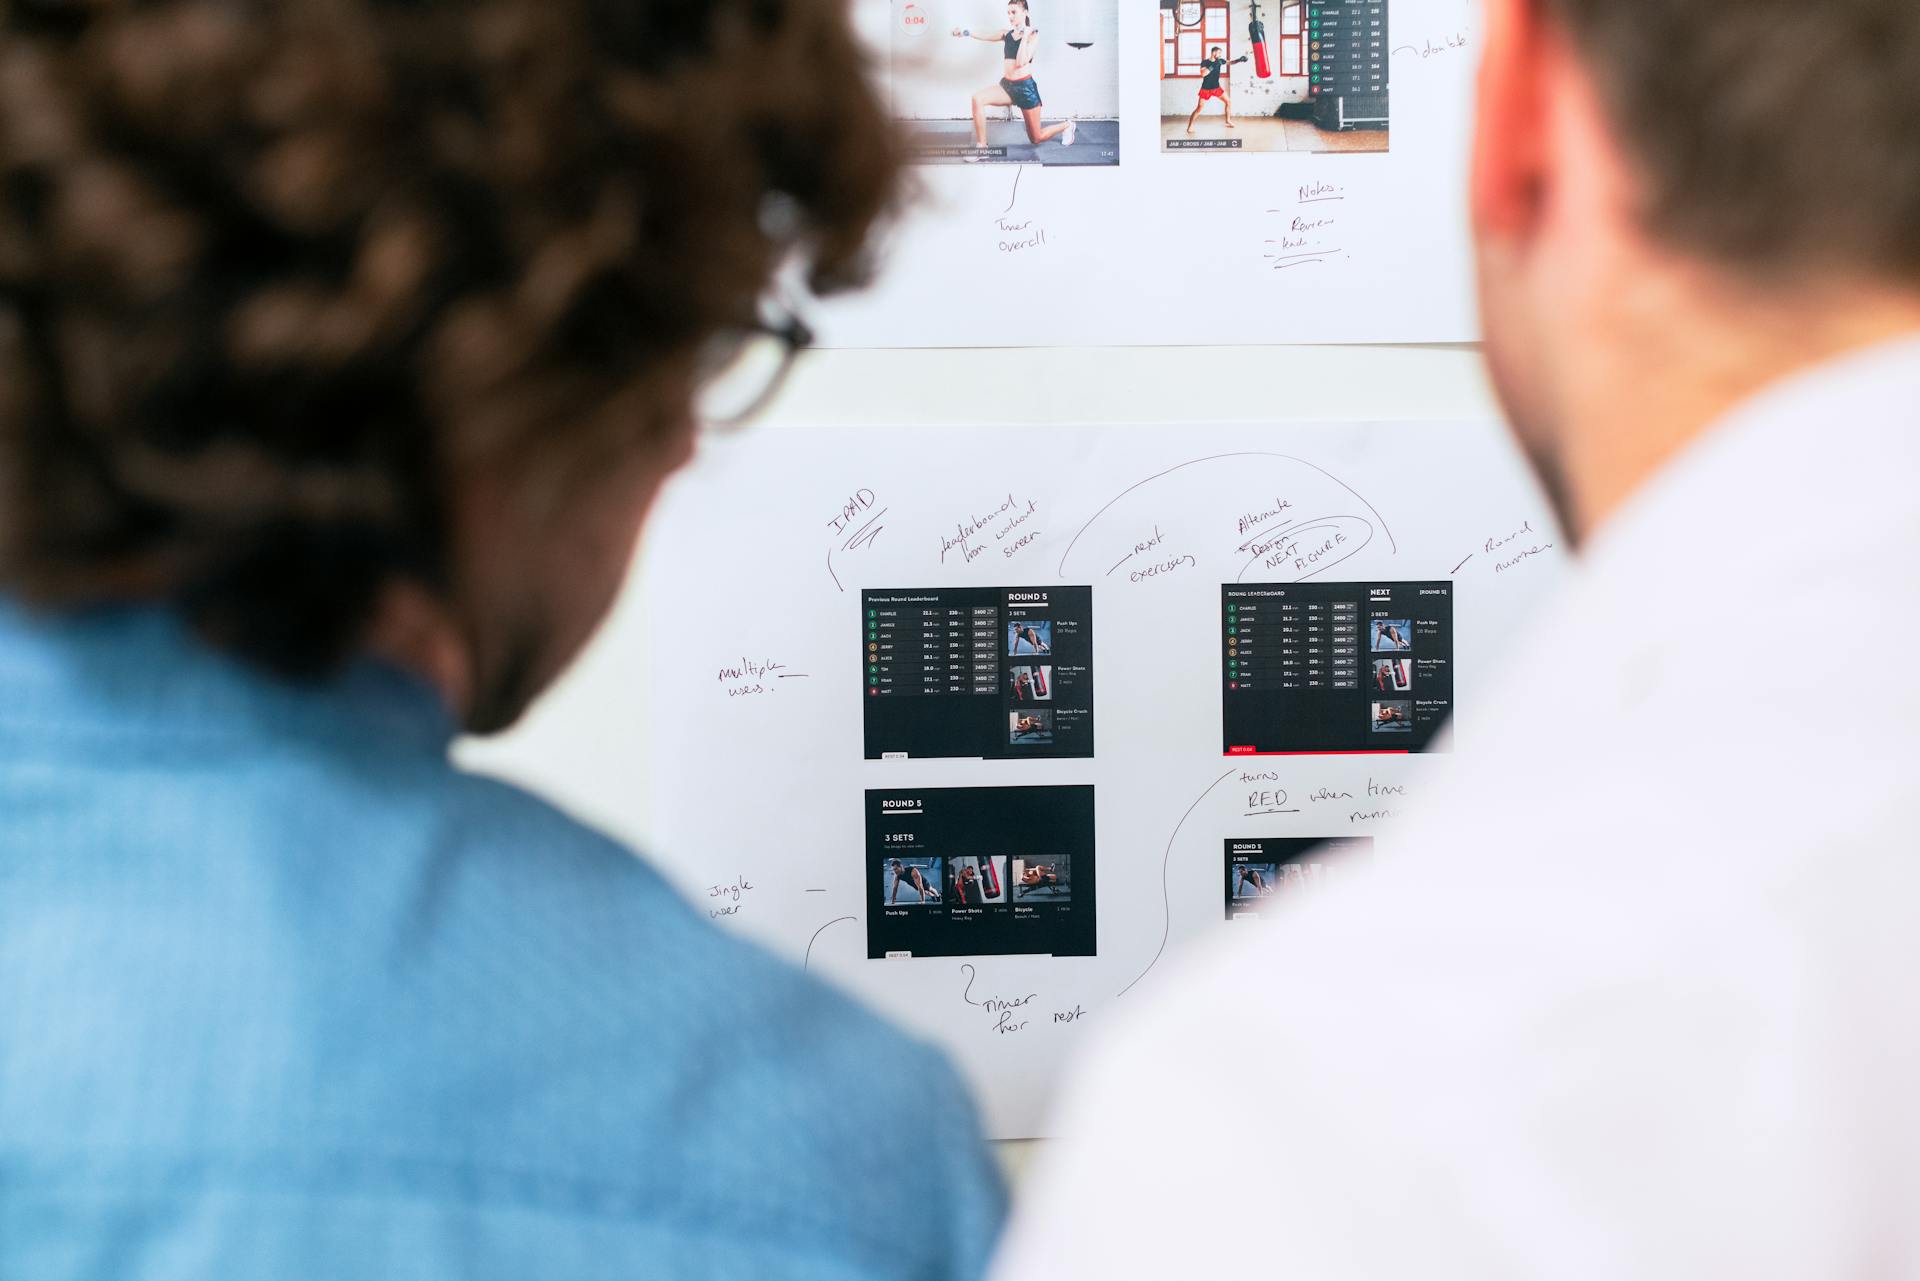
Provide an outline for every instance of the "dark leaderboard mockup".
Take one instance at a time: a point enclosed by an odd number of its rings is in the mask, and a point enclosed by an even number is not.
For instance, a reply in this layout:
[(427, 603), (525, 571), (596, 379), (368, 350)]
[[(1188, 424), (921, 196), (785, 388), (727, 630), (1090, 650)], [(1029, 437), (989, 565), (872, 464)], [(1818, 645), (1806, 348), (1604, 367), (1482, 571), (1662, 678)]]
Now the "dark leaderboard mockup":
[(1428, 750), (1453, 709), (1453, 585), (1448, 582), (1232, 584), (1222, 586), (1221, 617), (1224, 754), (1231, 756), (1422, 752)]
[(861, 614), (865, 681), (864, 758), (1081, 758), (1094, 756), (1091, 587), (955, 588), (862, 591)]
[(865, 793), (869, 958), (889, 958), (1019, 954), (1089, 956), (1096, 954), (1094, 855), (1094, 790), (1091, 786), (879, 789)]
[(1281, 838), (1229, 839), (1225, 840), (1226, 916), (1229, 920), (1260, 916), (1297, 896), (1337, 878), (1358, 859), (1372, 855), (1374, 837), (1323, 838)]
[(1309, 89), (1317, 126), (1326, 130), (1387, 129), (1389, 120), (1389, 81), (1388, 0), (1365, 0), (1343, 3), (1332, 0), (1310, 0), (1308, 7), (1308, 57)]

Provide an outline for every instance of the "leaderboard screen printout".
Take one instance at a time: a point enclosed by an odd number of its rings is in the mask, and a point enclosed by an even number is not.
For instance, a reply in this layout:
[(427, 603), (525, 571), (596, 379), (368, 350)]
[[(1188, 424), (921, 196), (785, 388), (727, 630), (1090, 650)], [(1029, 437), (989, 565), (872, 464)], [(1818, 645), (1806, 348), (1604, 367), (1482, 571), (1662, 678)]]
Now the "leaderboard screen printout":
[(1090, 786), (875, 789), (866, 793), (866, 838), (869, 958), (987, 955), (1095, 956), (1094, 789)]
[(1389, 117), (1389, 77), (1390, 59), (1388, 0), (1308, 0), (1308, 51), (1309, 92), (1318, 125), (1324, 129), (1386, 129)]
[(861, 614), (865, 677), (864, 754), (866, 759), (1093, 757), (1092, 587), (1051, 587), (938, 588), (862, 591)]
[(1224, 750), (1228, 756), (1361, 753), (1406, 753), (1428, 751), (1453, 709), (1454, 662), (1453, 583), (1439, 582), (1224, 584), (1221, 599), (1222, 682)]

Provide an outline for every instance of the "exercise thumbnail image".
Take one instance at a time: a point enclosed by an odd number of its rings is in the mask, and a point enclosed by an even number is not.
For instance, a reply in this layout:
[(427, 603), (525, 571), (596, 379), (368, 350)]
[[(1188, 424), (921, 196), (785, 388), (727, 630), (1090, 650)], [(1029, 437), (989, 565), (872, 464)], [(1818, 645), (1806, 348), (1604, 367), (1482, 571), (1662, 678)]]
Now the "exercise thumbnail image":
[(1412, 661), (1403, 657), (1376, 660), (1374, 676), (1376, 687), (1380, 692), (1407, 691), (1412, 687)]
[(952, 900), (955, 906), (974, 907), (1004, 904), (1008, 902), (1007, 856), (964, 856), (951, 859), (952, 885)]
[(1311, 885), (1320, 884), (1325, 878), (1325, 865), (1319, 862), (1305, 863), (1292, 862), (1281, 866), (1281, 887), (1284, 891), (1296, 892)]
[(1014, 902), (1040, 901), (1063, 902), (1071, 899), (1070, 857), (1061, 856), (1035, 859), (1016, 857), (1012, 859), (1012, 885)]
[(1413, 632), (1410, 619), (1374, 619), (1371, 624), (1372, 648), (1375, 652), (1405, 651), (1412, 649)]
[(1281, 879), (1280, 865), (1276, 863), (1237, 863), (1232, 866), (1232, 881), (1231, 896), (1235, 901), (1268, 897), (1277, 892)]
[(1389, 148), (1386, 78), (1389, 57), (1382, 0), (1159, 0), (1156, 27), (1162, 147), (1167, 151), (1220, 152), (1386, 152)]
[(1045, 709), (1015, 710), (1009, 713), (1009, 745), (1033, 745), (1048, 744), (1053, 741), (1052, 711)]
[(893, 116), (905, 124), (912, 156), (923, 163), (1036, 163), (1052, 166), (1114, 165), (1119, 162), (1118, 0), (891, 0), (889, 99)]
[(1012, 656), (1047, 654), (1052, 652), (1052, 625), (1050, 620), (1017, 620), (1008, 623), (1007, 629), (1008, 643), (1008, 654)]
[(1410, 733), (1412, 729), (1411, 701), (1376, 701), (1372, 703), (1371, 728), (1374, 733)]
[(942, 901), (942, 873), (945, 860), (938, 857), (887, 857), (883, 880), (883, 902), (888, 906), (939, 905)]
[(1052, 666), (1025, 666), (1012, 668), (1012, 700), (1017, 703), (1052, 701)]

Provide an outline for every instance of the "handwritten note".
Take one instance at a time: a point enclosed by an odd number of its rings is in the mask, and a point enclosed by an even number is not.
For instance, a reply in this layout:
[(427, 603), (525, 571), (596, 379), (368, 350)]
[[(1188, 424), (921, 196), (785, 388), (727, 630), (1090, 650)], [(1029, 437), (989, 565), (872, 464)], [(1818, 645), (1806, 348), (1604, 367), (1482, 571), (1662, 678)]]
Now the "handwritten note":
[[(859, 487), (838, 503), (837, 509), (826, 523), (840, 554), (855, 553), (871, 547), (886, 529), (882, 522), (888, 512), (888, 508), (878, 506), (877, 496), (871, 488)], [(844, 593), (845, 587), (834, 565), (835, 547), (830, 547), (826, 558), (829, 573), (838, 589)]]
[[(1338, 477), (1306, 459), (1271, 451), (1244, 451), (1192, 459), (1136, 481), (1098, 510), (1069, 540), (1058, 565), (1062, 576), (1089, 573), (1138, 585), (1175, 575), (1190, 580), (1218, 574), (1219, 580), (1297, 582), (1321, 575), (1380, 541), (1390, 554), (1398, 549), (1386, 519), (1366, 497)], [(1188, 534), (1158, 518), (1167, 513), (1208, 513)], [(1266, 495), (1249, 501), (1240, 496), (1213, 508), (1209, 497), (1226, 489)], [(1224, 531), (1213, 524), (1224, 516)]]
[(940, 534), (939, 563), (945, 565), (951, 563), (970, 564), (996, 547), (1004, 560), (1010, 560), (1036, 544), (1042, 532), (1034, 523), (1040, 511), (1038, 501), (1009, 492), (991, 506), (973, 510), (964, 516), (954, 519), (949, 530)]
[[(1343, 814), (1346, 823), (1357, 824), (1388, 819), (1400, 813), (1397, 807), (1409, 794), (1408, 785), (1368, 777), (1366, 784), (1319, 784), (1303, 793), (1306, 807), (1317, 811), (1324, 808)], [(1239, 795), (1243, 798), (1242, 815), (1249, 818), (1300, 814), (1304, 809), (1288, 789), (1278, 785), (1282, 775), (1278, 771), (1240, 771), (1237, 781), (1244, 789)]]
[(1494, 563), (1494, 572), (1499, 573), (1512, 569), (1528, 559), (1551, 551), (1555, 545), (1552, 541), (1537, 540), (1530, 521), (1523, 524), (1520, 529), (1500, 539), (1488, 538), (1484, 550), (1499, 557)]
[(1437, 41), (1432, 38), (1425, 38), (1417, 45), (1405, 45), (1394, 48), (1392, 54), (1415, 53), (1422, 62), (1437, 55), (1460, 52), (1468, 47), (1469, 41), (1466, 32), (1457, 30), (1446, 34)]
[(744, 900), (754, 887), (744, 875), (738, 875), (729, 883), (709, 886), (709, 919), (717, 919), (738, 914)]
[(721, 665), (716, 669), (715, 680), (723, 688), (728, 698), (749, 698), (767, 695), (781, 687), (780, 682), (808, 677), (808, 673), (790, 670), (787, 664), (770, 659), (743, 658)]
[(995, 226), (998, 234), (997, 247), (1002, 254), (1018, 254), (1026, 251), (1040, 249), (1048, 243), (1048, 233), (1046, 228), (1037, 226), (1033, 219), (1014, 221), (1004, 218), (995, 219)]
[(1346, 198), (1344, 186), (1318, 180), (1297, 186), (1294, 201), (1289, 205), (1266, 210), (1271, 234), (1266, 238), (1263, 256), (1273, 271), (1288, 270), (1347, 256), (1340, 244), (1338, 211)]
[(1280, 581), (1294, 581), (1315, 576), (1357, 553), (1371, 541), (1374, 527), (1363, 518), (1356, 516), (1330, 516), (1305, 525), (1296, 526), (1246, 543), (1243, 548), (1251, 557), (1241, 574), (1257, 569), (1261, 576)]
[(972, 991), (977, 975), (974, 965), (968, 964), (960, 967), (966, 979), (961, 998), (968, 1004), (977, 1007), (991, 1018), (990, 1030), (994, 1036), (1013, 1035), (1025, 1030), (1031, 1022), (1030, 1013), (1027, 1009), (1038, 997), (1037, 991), (1009, 997), (991, 996), (975, 999)]
[(1454, 567), (1452, 574), (1456, 575), (1478, 556), (1489, 556), (1493, 574), (1502, 574), (1514, 569), (1534, 558), (1548, 554), (1555, 549), (1556, 543), (1537, 534), (1530, 519), (1517, 529), (1504, 534), (1488, 537), (1477, 552), (1471, 553)]
[(1365, 797), (1376, 806), (1370, 809), (1364, 807), (1352, 809), (1347, 816), (1348, 824), (1354, 824), (1391, 819), (1400, 815), (1402, 811), (1400, 803), (1410, 794), (1406, 784), (1393, 784), (1369, 778), (1365, 788)]
[(1290, 793), (1284, 788), (1257, 787), (1247, 791), (1245, 815), (1250, 817), (1300, 813), (1299, 807), (1290, 804)]
[[(1275, 497), (1270, 505), (1259, 510), (1243, 512), (1237, 517), (1236, 534), (1248, 535), (1250, 530), (1255, 532), (1238, 545), (1237, 550), (1246, 550), (1270, 528), (1270, 524), (1294, 509), (1290, 499)], [(1292, 523), (1290, 519), (1281, 524)]]
[(1137, 584), (1177, 573), (1182, 570), (1197, 568), (1200, 561), (1192, 554), (1167, 547), (1167, 536), (1156, 522), (1151, 531), (1136, 539), (1131, 549), (1107, 571), (1108, 578), (1123, 569), (1127, 570), (1127, 581)]
[(1025, 256), (1044, 249), (1050, 240), (1047, 228), (1041, 224), (1033, 210), (1019, 210), (1019, 187), (1024, 168), (1016, 171), (1013, 187), (1006, 208), (992, 220), (993, 245), (999, 254)]

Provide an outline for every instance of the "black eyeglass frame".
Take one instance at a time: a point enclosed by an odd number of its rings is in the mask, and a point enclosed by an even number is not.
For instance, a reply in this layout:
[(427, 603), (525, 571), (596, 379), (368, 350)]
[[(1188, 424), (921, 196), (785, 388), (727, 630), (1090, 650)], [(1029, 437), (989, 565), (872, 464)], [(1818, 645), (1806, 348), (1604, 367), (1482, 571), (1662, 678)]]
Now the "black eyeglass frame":
[(757, 394), (742, 409), (721, 417), (701, 417), (699, 425), (703, 434), (722, 436), (736, 432), (765, 410), (785, 385), (800, 354), (812, 348), (816, 339), (815, 331), (794, 309), (775, 302), (780, 314), (775, 320), (763, 317), (724, 336), (737, 344), (728, 358), (719, 362), (715, 373), (701, 380), (703, 385), (726, 370), (739, 355), (746, 342), (760, 336), (771, 336), (784, 344), (780, 363)]

